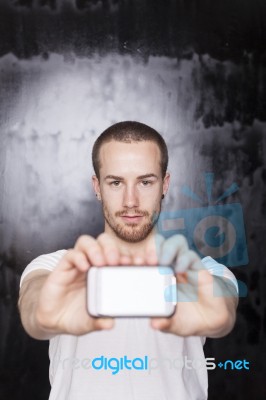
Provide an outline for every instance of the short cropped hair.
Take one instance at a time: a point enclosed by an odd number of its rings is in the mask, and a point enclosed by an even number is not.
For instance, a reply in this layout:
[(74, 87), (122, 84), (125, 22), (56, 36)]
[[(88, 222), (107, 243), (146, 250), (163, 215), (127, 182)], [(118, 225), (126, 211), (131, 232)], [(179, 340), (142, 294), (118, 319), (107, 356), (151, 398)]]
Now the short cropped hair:
[(96, 175), (99, 180), (100, 176), (100, 158), (99, 156), (102, 145), (111, 141), (115, 141), (127, 143), (136, 142), (146, 141), (150, 141), (156, 143), (160, 149), (161, 157), (161, 166), (162, 176), (164, 179), (168, 164), (168, 151), (167, 146), (162, 136), (154, 129), (145, 124), (139, 122), (133, 121), (124, 121), (115, 124), (111, 126), (101, 133), (99, 137), (95, 141), (92, 151), (92, 161), (94, 170)]

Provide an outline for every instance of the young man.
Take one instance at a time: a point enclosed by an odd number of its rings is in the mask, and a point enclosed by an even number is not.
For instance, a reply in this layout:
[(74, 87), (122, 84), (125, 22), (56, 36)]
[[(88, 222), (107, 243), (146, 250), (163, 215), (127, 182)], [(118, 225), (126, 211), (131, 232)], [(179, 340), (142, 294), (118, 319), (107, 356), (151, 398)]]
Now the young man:
[[(33, 337), (39, 339), (50, 339), (50, 379), (52, 388), (49, 400), (102, 400), (107, 398), (113, 400), (124, 399), (133, 400), (202, 400), (207, 398), (207, 374), (203, 349), (205, 337), (220, 337), (230, 332), (234, 324), (237, 302), (235, 277), (227, 268), (223, 268), (223, 279), (215, 276), (216, 262), (208, 257), (202, 260), (193, 251), (189, 250), (184, 236), (176, 235), (166, 240), (156, 234), (156, 222), (161, 209), (161, 202), (168, 190), (170, 176), (167, 172), (168, 154), (164, 140), (155, 130), (141, 123), (128, 121), (113, 125), (101, 134), (94, 144), (93, 153), (93, 164), (95, 171), (92, 181), (97, 198), (102, 204), (106, 230), (96, 239), (89, 236), (80, 237), (72, 250), (61, 250), (55, 253), (38, 257), (23, 271), (19, 304), (22, 322), (27, 332)], [(174, 264), (178, 282), (183, 283), (184, 295), (196, 292), (197, 300), (179, 302), (173, 316), (169, 318), (123, 318), (119, 319), (90, 317), (86, 309), (86, 275), (91, 265), (140, 265)], [(225, 296), (213, 295), (218, 290)]]

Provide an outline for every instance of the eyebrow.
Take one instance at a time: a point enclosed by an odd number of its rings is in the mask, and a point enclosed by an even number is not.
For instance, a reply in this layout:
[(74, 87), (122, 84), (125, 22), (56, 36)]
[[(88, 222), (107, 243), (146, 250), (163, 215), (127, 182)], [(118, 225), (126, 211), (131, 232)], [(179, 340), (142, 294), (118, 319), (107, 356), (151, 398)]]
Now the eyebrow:
[[(154, 178), (158, 179), (158, 176), (156, 174), (150, 173), (148, 174), (142, 175), (137, 177), (138, 180), (140, 180), (148, 178)], [(123, 181), (124, 179), (125, 178), (113, 175), (108, 175), (104, 178), (105, 180), (110, 179)]]

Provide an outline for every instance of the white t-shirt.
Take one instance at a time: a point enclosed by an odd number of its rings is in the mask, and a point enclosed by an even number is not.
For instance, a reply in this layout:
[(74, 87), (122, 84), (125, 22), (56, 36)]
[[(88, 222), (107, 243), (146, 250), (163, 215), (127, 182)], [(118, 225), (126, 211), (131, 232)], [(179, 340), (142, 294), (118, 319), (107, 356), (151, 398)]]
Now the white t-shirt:
[[(50, 360), (50, 369), (49, 374), (52, 387), (49, 400), (184, 400), (207, 400), (208, 382), (206, 364), (203, 349), (205, 338), (193, 336), (185, 338), (155, 330), (150, 327), (148, 318), (117, 318), (113, 330), (93, 332), (79, 337), (70, 335), (59, 335), (50, 340), (49, 354)], [(40, 256), (34, 260), (27, 266), (22, 275), (20, 285), (28, 273), (34, 270), (43, 269), (52, 271), (67, 250), (60, 250), (54, 253)], [(205, 257), (202, 261), (204, 265), (212, 274), (225, 277), (231, 280), (238, 290), (237, 282), (232, 272), (214, 260), (210, 257)]]

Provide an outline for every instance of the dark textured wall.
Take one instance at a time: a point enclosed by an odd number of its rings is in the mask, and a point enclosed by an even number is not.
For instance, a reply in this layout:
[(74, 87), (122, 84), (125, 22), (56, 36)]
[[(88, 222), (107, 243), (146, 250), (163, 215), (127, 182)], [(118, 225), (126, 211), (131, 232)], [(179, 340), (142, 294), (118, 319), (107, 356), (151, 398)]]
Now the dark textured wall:
[(236, 326), (230, 335), (222, 339), (208, 340), (205, 347), (206, 355), (222, 361), (229, 359), (247, 359), (250, 363), (250, 370), (228, 371), (217, 369), (209, 372), (210, 386), (210, 399), (265, 399), (265, 347), (263, 343), (266, 329), (265, 268), (266, 207), (265, 202), (266, 162), (265, 145), (266, 113), (266, 2), (261, 0), (170, 0), (166, 1), (136, 0), (64, 0), (1, 0), (0, 5), (0, 224), (0, 328), (0, 399), (47, 399), (49, 394), (47, 344), (30, 339), (21, 328), (16, 305), (20, 275), (27, 263), (38, 254), (72, 246), (79, 233), (98, 234), (102, 228), (101, 212), (90, 187), (90, 150), (95, 137), (110, 124), (125, 119), (136, 119), (152, 125), (163, 133), (169, 145), (171, 161), (172, 189), (165, 200), (164, 212), (198, 207), (198, 203), (182, 194), (183, 185), (189, 186), (208, 204), (203, 174), (214, 172), (213, 199), (217, 198), (235, 181), (240, 188), (220, 204), (240, 203), (243, 211), (249, 261), (247, 265), (237, 265), (233, 270), (239, 280), (246, 284), (248, 291), (240, 300)]

